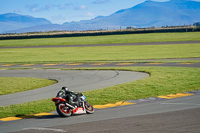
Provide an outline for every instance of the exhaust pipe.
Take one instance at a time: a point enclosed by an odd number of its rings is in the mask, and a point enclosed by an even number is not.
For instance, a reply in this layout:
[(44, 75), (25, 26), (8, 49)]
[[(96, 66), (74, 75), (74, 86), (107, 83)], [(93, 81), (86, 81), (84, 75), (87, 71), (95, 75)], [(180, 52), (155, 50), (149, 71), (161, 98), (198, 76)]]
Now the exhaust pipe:
[(75, 107), (67, 103), (65, 103), (65, 105), (71, 108), (76, 109)]

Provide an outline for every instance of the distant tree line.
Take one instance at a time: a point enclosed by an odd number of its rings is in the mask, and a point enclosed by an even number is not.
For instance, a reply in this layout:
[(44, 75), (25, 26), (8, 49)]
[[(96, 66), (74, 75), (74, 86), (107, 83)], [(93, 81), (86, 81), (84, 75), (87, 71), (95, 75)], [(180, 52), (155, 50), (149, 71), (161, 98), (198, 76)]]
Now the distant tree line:
[(200, 26), (200, 22), (197, 22), (192, 25), (195, 26), (199, 27)]
[(147, 33), (155, 33), (174, 32), (196, 32), (200, 31), (200, 22), (197, 22), (192, 25), (194, 26), (189, 25), (191, 26), (183, 25), (185, 26), (170, 26), (154, 27), (154, 26), (146, 28), (137, 28), (130, 26), (125, 29), (111, 30), (99, 30), (81, 31), (60, 31), (42, 32), (29, 33), (13, 34), (0, 34), (0, 40), (15, 39), (21, 39), (40, 38), (51, 38), (64, 37), (68, 37), (87, 36), (91, 36), (108, 35), (127, 34)]

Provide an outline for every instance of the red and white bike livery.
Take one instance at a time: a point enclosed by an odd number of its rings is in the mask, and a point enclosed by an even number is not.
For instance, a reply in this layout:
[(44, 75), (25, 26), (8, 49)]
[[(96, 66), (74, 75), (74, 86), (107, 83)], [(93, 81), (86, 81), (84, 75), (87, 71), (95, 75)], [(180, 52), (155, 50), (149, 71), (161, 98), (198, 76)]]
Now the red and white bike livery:
[(61, 117), (67, 117), (72, 115), (73, 114), (82, 114), (86, 113), (90, 114), (94, 113), (94, 109), (92, 105), (85, 101), (86, 97), (85, 99), (85, 96), (82, 96), (81, 99), (80, 107), (74, 106), (70, 104), (66, 101), (66, 99), (60, 97), (56, 97), (51, 100), (54, 102), (55, 102), (56, 108), (56, 109), (58, 113)]

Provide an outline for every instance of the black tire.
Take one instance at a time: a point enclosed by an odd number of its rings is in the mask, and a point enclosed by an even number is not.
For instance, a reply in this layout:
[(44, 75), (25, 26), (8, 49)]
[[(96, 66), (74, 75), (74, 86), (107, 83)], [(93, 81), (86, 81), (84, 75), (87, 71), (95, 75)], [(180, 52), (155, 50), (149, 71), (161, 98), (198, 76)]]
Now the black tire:
[(85, 105), (86, 113), (91, 114), (92, 114), (94, 113), (94, 109), (92, 105), (91, 104), (87, 102), (86, 104), (85, 102)]
[(66, 104), (60, 103), (62, 104), (58, 104), (56, 107), (56, 109), (58, 113), (61, 117), (67, 117), (71, 116), (72, 113), (70, 108), (65, 105)]

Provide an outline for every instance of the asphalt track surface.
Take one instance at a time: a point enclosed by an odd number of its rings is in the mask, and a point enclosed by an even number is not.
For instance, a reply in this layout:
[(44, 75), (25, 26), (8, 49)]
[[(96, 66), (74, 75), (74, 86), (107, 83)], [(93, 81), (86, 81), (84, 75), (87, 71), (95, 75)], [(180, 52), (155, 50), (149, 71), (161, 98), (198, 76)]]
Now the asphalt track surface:
[[(117, 63), (78, 63), (60, 64), (31, 64), (13, 65), (0, 65), (0, 68), (34, 68), (65, 68), (69, 69), (76, 68), (85, 68), (102, 67), (125, 67), (142, 66), (153, 66), (174, 67), (200, 67), (200, 63), (194, 63), (174, 62), (161, 63), (157, 62), (150, 62), (151, 61), (159, 61), (168, 60), (166, 61), (173, 60), (171, 61), (180, 60), (184, 60), (182, 59), (159, 59), (155, 60), (156, 59), (152, 60), (139, 60), (144, 62), (148, 61), (149, 63), (119, 63), (121, 62)], [(200, 60), (200, 58), (185, 58), (185, 60)]]
[(184, 97), (168, 100), (163, 100), (132, 105), (124, 106), (113, 108), (102, 109), (96, 110), (94, 114), (86, 115), (79, 115), (73, 116), (66, 118), (61, 118), (57, 115), (55, 115), (44, 117), (6, 122), (1, 122), (0, 128), (1, 132), (8, 132), (31, 133), (58, 133), (62, 132), (73, 133), (122, 133), (170, 133), (168, 132), (176, 133), (199, 133), (200, 125), (200, 95), (196, 95), (192, 96)]
[(133, 81), (145, 78), (149, 76), (147, 73), (136, 72), (124, 71), (117, 71), (113, 70), (105, 71), (95, 70), (91, 71), (83, 70), (70, 70), (70, 71), (55, 69), (24, 69), (22, 70), (0, 70), (0, 73), (1, 77), (31, 77), (48, 79), (52, 79), (58, 81), (56, 84), (38, 89), (31, 90), (13, 94), (5, 95), (0, 96), (0, 106), (5, 106), (26, 102), (55, 97), (57, 93), (61, 88), (62, 86), (66, 86), (70, 88), (74, 91), (82, 92), (106, 87)]
[[(185, 97), (176, 98), (168, 100), (165, 99), (147, 100), (142, 99), (141, 101), (145, 101), (137, 104), (118, 107), (102, 109), (96, 109), (95, 113), (90, 115), (78, 115), (66, 118), (61, 118), (54, 112), (55, 115), (41, 117), (29, 119), (15, 120), (17, 121), (0, 122), (0, 132), (4, 133), (5, 132), (35, 133), (46, 133), (67, 132), (76, 133), (80, 132), (87, 133), (100, 133), (102, 132), (109, 133), (167, 133), (171, 132), (178, 133), (199, 133), (200, 129), (200, 91), (194, 95)], [(161, 66), (196, 67), (200, 67), (198, 62), (193, 64), (175, 64), (171, 65), (161, 64), (143, 64), (150, 66)], [(70, 83), (70, 87), (76, 88), (76, 84)], [(54, 77), (48, 76), (48, 78), (55, 79), (56, 74), (52, 76)], [(0, 70), (0, 73), (8, 71), (12, 70)], [(116, 76), (116, 72), (114, 72), (111, 77)], [(45, 70), (48, 71), (54, 71), (54, 70)], [(103, 79), (110, 78), (109, 76)], [(34, 69), (30, 70), (34, 72)], [(78, 88), (77, 91), (81, 91)], [(58, 71), (62, 70), (55, 70)], [(81, 88), (84, 89), (84, 87)]]

